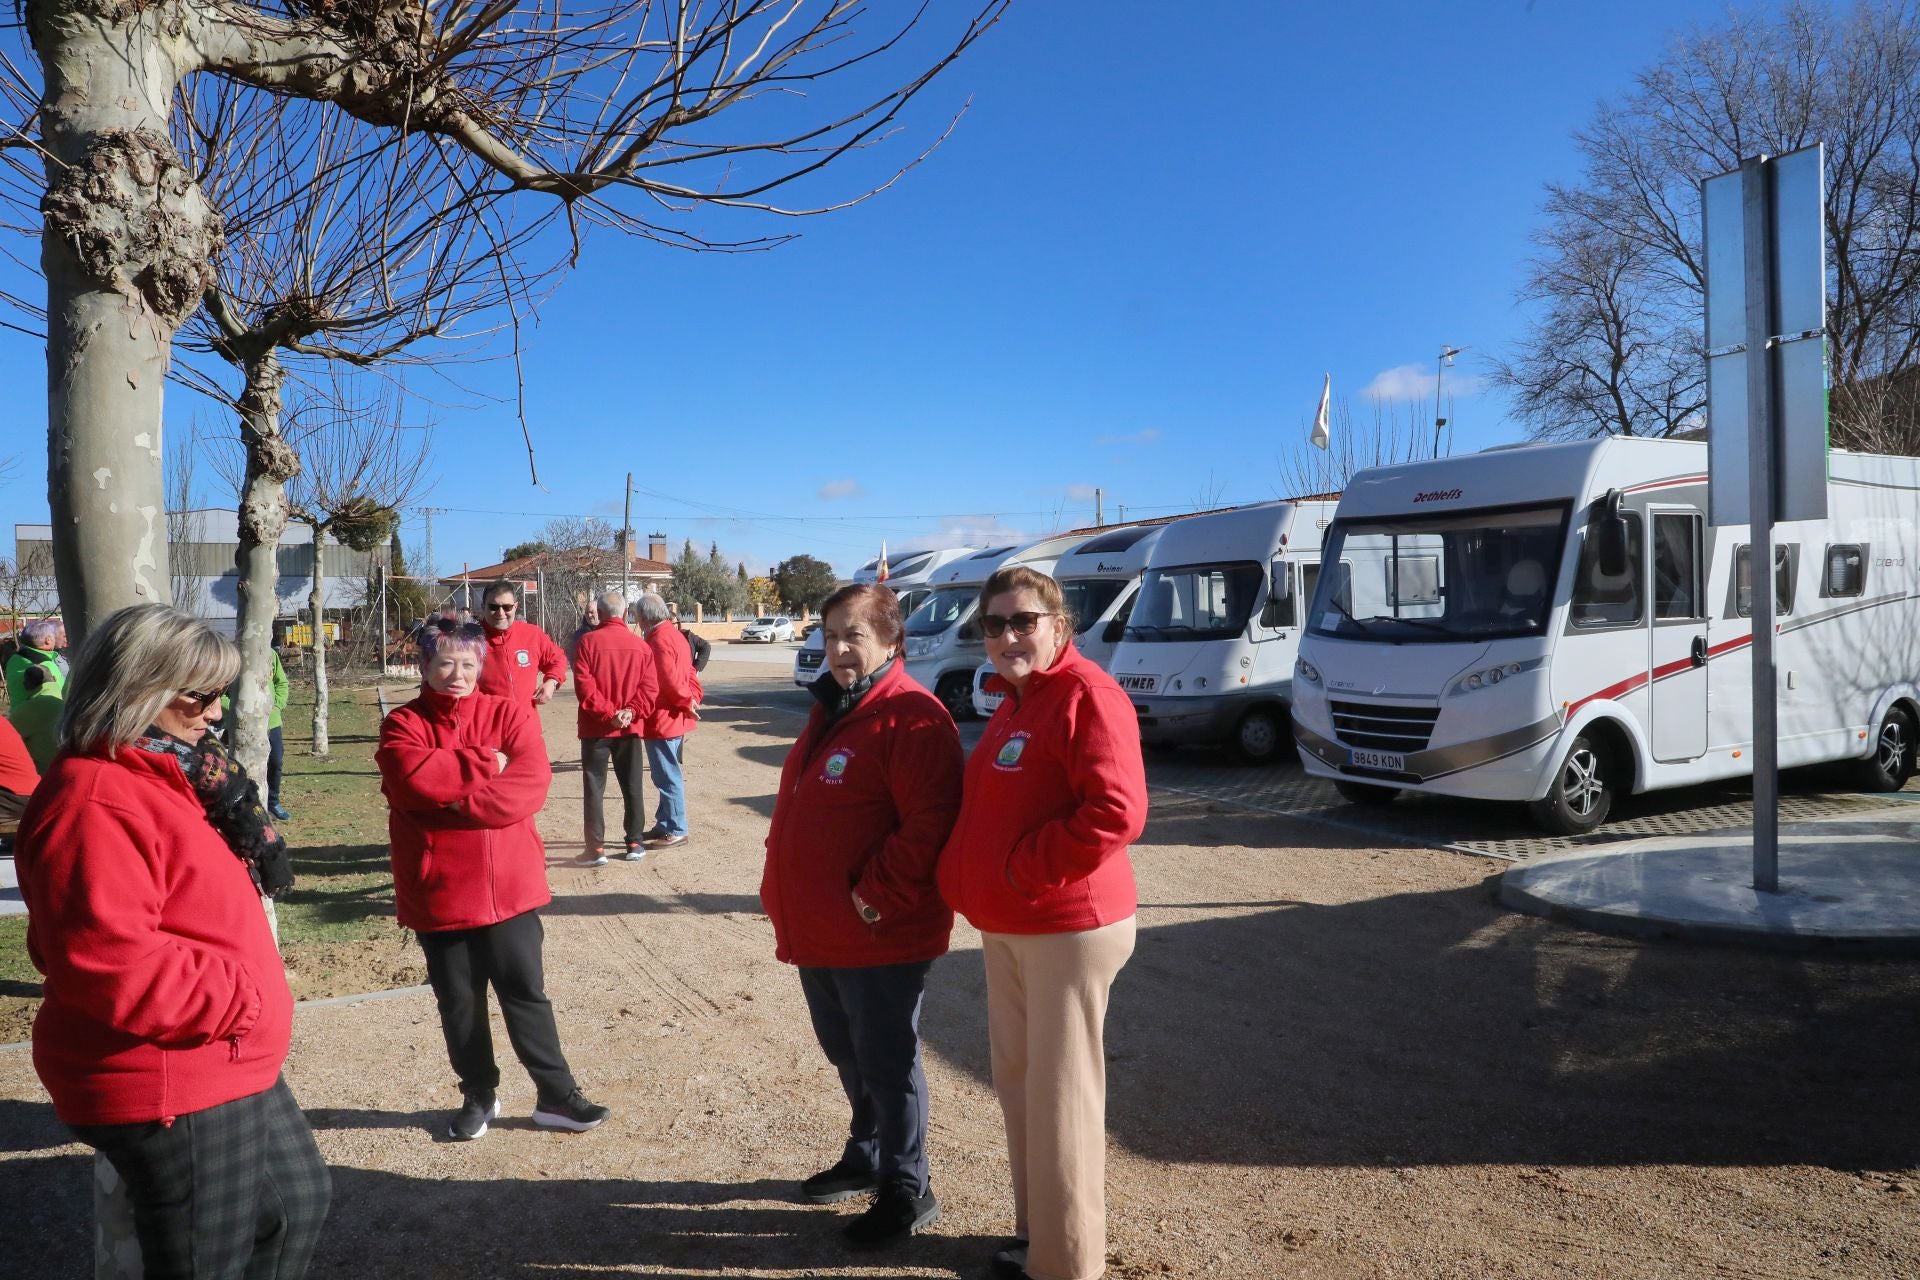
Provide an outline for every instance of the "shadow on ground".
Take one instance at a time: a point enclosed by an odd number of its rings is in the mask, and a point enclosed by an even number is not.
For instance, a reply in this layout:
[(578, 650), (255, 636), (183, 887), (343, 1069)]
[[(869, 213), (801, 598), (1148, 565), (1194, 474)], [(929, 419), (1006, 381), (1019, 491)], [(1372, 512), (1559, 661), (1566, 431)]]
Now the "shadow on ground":
[[(1196, 921), (1180, 914), (1215, 904), (1145, 904), (1135, 955), (1115, 985), (1108, 1025), (1110, 1130), (1115, 1140), (1149, 1159), (1233, 1164), (1343, 1167), (1490, 1164), (1638, 1165), (1655, 1163), (1903, 1169), (1920, 1163), (1920, 964), (1770, 955), (1599, 938), (1499, 910), (1485, 885), (1329, 906), (1284, 902), (1248, 903)], [(924, 1026), (930, 1046), (982, 1080), (987, 1079), (984, 974), (979, 953), (968, 951), (934, 966)]]

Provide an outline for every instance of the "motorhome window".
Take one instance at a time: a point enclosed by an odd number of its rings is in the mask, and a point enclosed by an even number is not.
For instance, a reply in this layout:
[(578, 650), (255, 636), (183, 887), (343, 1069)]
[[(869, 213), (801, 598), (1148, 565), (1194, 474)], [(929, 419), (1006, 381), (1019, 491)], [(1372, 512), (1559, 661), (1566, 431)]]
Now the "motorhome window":
[(907, 577), (927, 567), (937, 553), (932, 551), (913, 555), (889, 566), (889, 577)]
[(1865, 548), (1858, 545), (1837, 545), (1828, 547), (1826, 561), (1825, 594), (1830, 597), (1850, 597), (1863, 595), (1866, 559)]
[(1082, 631), (1099, 622), (1111, 604), (1129, 584), (1126, 579), (1108, 578), (1104, 579), (1070, 579), (1060, 583), (1067, 613), (1074, 621), (1076, 629)]
[(1321, 634), (1405, 643), (1475, 640), (1542, 633), (1551, 607), (1553, 575), (1564, 543), (1567, 508), (1556, 506), (1415, 516), (1335, 520), (1328, 533), (1323, 563), (1339, 565), (1309, 579), (1308, 627)]
[(1146, 536), (1157, 531), (1160, 526), (1136, 526), (1097, 536), (1076, 548), (1075, 554), (1101, 554), (1118, 552), (1129, 548)]
[(1310, 606), (1317, 590), (1320, 573), (1320, 564), (1316, 562), (1304, 564), (1300, 567), (1301, 577), (1301, 588), (1300, 599)]
[(1653, 606), (1655, 619), (1694, 619), (1704, 616), (1701, 564), (1701, 521), (1699, 515), (1688, 513), (1654, 515)]
[(1238, 635), (1244, 630), (1265, 578), (1261, 566), (1248, 561), (1223, 564), (1184, 566), (1150, 570), (1145, 575), (1124, 636), (1129, 641), (1178, 642)]
[[(1793, 544), (1775, 545), (1775, 615), (1785, 615), (1792, 612), (1794, 591)], [(1751, 546), (1742, 546), (1736, 549), (1734, 570), (1736, 614), (1749, 618), (1752, 614)]]
[(1583, 533), (1582, 546), (1571, 599), (1570, 623), (1576, 628), (1591, 629), (1636, 625), (1643, 617), (1643, 584), (1644, 527), (1640, 514), (1626, 511), (1621, 514), (1627, 529), (1627, 557), (1619, 573), (1610, 573), (1602, 561), (1599, 533), (1591, 523)]
[(919, 605), (906, 620), (905, 629), (908, 636), (929, 636), (943, 634), (965, 617), (978, 598), (979, 587), (947, 587), (936, 590)]

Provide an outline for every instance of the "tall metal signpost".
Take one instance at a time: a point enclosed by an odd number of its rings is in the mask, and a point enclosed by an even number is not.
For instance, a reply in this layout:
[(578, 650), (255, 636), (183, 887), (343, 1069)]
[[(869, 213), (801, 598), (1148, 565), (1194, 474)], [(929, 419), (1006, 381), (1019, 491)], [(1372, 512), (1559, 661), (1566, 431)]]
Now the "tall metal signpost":
[(1825, 519), (1827, 512), (1828, 445), (1826, 380), (1823, 153), (1817, 145), (1774, 158), (1759, 156), (1702, 184), (1710, 459), (1709, 519), (1714, 526), (1750, 525), (1748, 574), (1752, 636), (1754, 888), (1764, 892), (1778, 892), (1778, 755), (1775, 558), (1773, 529), (1775, 522)]

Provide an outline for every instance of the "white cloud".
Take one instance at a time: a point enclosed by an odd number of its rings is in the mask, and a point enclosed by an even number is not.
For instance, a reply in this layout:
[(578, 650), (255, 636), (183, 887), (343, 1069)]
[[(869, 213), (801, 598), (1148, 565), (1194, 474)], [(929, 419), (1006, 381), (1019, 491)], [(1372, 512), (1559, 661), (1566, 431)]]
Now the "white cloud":
[(858, 481), (852, 478), (844, 478), (831, 481), (821, 486), (817, 492), (817, 497), (824, 501), (832, 501), (860, 496), (865, 493)]
[(1095, 443), (1099, 446), (1150, 444), (1160, 438), (1162, 432), (1156, 428), (1145, 428), (1129, 434), (1105, 434), (1097, 437)]
[(1080, 503), (1090, 503), (1094, 501), (1098, 490), (1096, 486), (1085, 484), (1077, 484), (1066, 487), (1065, 496), (1068, 501)]
[[(1379, 401), (1417, 401), (1432, 397), (1435, 387), (1436, 367), (1430, 364), (1410, 363), (1380, 371), (1360, 392), (1363, 397)], [(1485, 378), (1449, 368), (1442, 392), (1449, 398), (1464, 398), (1480, 392), (1485, 386)]]

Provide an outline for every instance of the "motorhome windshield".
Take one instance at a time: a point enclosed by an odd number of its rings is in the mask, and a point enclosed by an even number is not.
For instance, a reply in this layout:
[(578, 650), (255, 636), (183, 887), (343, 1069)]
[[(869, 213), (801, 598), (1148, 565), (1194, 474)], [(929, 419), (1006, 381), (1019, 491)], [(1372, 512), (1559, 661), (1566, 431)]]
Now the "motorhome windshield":
[(1567, 523), (1567, 507), (1555, 506), (1387, 518), (1335, 520), (1326, 536), (1319, 582), (1309, 614), (1309, 628), (1324, 635), (1398, 643), (1476, 640), (1541, 634), (1545, 630)]
[(1108, 608), (1128, 584), (1124, 579), (1103, 578), (1061, 580), (1060, 584), (1067, 613), (1073, 618), (1077, 629), (1083, 631), (1099, 622)]
[(1124, 635), (1127, 641), (1171, 642), (1232, 636), (1243, 632), (1264, 581), (1262, 567), (1254, 562), (1234, 562), (1151, 569), (1145, 575)]
[(943, 587), (935, 591), (915, 608), (905, 622), (906, 635), (914, 637), (935, 636), (944, 633), (965, 618), (979, 597), (979, 587)]

